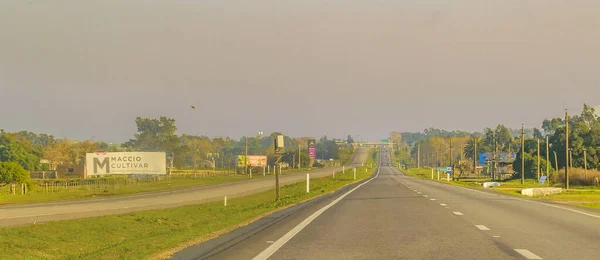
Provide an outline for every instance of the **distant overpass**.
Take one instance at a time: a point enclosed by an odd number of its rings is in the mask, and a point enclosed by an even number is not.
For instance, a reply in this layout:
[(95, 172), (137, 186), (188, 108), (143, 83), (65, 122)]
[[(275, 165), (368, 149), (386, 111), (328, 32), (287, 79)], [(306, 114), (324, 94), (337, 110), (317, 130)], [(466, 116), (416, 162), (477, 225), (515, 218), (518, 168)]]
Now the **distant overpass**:
[(385, 146), (392, 147), (392, 143), (382, 142), (361, 142), (357, 143), (352, 143), (353, 147), (357, 148), (359, 147), (370, 148), (374, 148), (382, 146)]

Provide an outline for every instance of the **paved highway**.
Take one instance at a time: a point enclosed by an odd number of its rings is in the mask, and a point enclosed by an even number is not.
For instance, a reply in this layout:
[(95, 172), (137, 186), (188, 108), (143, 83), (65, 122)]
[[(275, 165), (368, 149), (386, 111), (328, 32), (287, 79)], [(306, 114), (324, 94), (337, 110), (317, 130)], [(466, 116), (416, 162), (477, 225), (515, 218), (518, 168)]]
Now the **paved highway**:
[[(408, 177), (393, 167), (382, 166), (374, 178), (351, 187), (328, 197), (319, 199), (266, 217), (253, 224), (207, 242), (186, 249), (174, 255), (173, 259), (395, 259), (600, 259), (600, 214), (596, 211), (568, 207), (493, 193)], [(389, 164), (389, 155), (382, 155), (382, 164)], [(384, 149), (382, 154), (389, 152)]]
[[(124, 213), (145, 210), (175, 207), (185, 205), (204, 203), (217, 200), (222, 200), (224, 196), (232, 198), (268, 190), (274, 188), (274, 176), (265, 178), (193, 188), (155, 193), (148, 193), (119, 197), (70, 202), (49, 203), (22, 205), (0, 206), (0, 227), (14, 226), (42, 222), (90, 217)], [(304, 181), (306, 177), (306, 172), (299, 172), (280, 176), (281, 185)], [(358, 149), (354, 156), (352, 165), (360, 165), (365, 162), (370, 149)], [(310, 171), (312, 179), (331, 175), (331, 169)]]

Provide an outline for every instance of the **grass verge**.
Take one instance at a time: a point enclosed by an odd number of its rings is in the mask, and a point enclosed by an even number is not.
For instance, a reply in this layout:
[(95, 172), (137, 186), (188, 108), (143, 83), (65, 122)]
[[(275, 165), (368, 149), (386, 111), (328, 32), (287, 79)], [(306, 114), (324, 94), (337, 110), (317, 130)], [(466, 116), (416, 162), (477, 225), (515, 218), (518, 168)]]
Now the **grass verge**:
[[(39, 187), (35, 190), (25, 195), (9, 195), (9, 186), (0, 187), (0, 205), (19, 204), (52, 202), (82, 200), (105, 197), (128, 195), (147, 192), (155, 192), (173, 190), (205, 186), (233, 182), (251, 180), (247, 175), (219, 175), (213, 176), (200, 173), (195, 176), (191, 174), (183, 175), (174, 175), (171, 179), (152, 182), (146, 182), (132, 183), (136, 179), (131, 179), (128, 185), (124, 185), (125, 181), (124, 177), (106, 178), (105, 180), (109, 185), (100, 185), (100, 187), (88, 186), (69, 187), (69, 190), (65, 190), (64, 186), (56, 187), (53, 192), (45, 192), (44, 187)], [(283, 171), (282, 175), (300, 172), (310, 172), (305, 169), (289, 169)], [(263, 177), (262, 171), (253, 173), (253, 179), (259, 178)], [(336, 167), (336, 170), (341, 171), (342, 167)], [(315, 171), (322, 170), (318, 168), (314, 168)], [(346, 155), (351, 157), (353, 153)]]
[(21, 227), (0, 229), (0, 259), (144, 259), (159, 255), (163, 252), (186, 245), (193, 241), (197, 242), (205, 240), (225, 230), (230, 230), (261, 216), (277, 210), (336, 190), (344, 186), (369, 177), (373, 174), (374, 169), (359, 167), (357, 171), (357, 180), (353, 180), (353, 171), (348, 171), (344, 174), (336, 174), (336, 178), (328, 177), (311, 180), (311, 192), (307, 194), (305, 182), (288, 185), (281, 188), (282, 199), (274, 201), (274, 190), (229, 200), (227, 208), (220, 202), (202, 204), (164, 210), (157, 210), (110, 216), (47, 223)]
[[(551, 195), (540, 197), (536, 197), (536, 199), (544, 200), (564, 204), (600, 209), (600, 190), (598, 187), (590, 186), (578, 186), (559, 194)], [(526, 179), (524, 184), (521, 184), (521, 180), (515, 180), (498, 181), (501, 185), (500, 187), (488, 189), (497, 192), (511, 195), (527, 197), (521, 194), (521, 191), (526, 188), (560, 187), (561, 187), (561, 184), (556, 184), (552, 185), (548, 184), (541, 184), (535, 180), (530, 179)], [(466, 179), (466, 178), (459, 181), (449, 181), (441, 180), (439, 181), (453, 185), (485, 189), (481, 186), (483, 182), (491, 181), (491, 179), (486, 179), (482, 178), (478, 179)], [(416, 178), (431, 179), (431, 169), (423, 168), (412, 168), (402, 172)], [(437, 182), (437, 176), (434, 176), (435, 180)], [(442, 176), (445, 177), (445, 172)]]
[[(65, 190), (62, 187), (51, 193), (46, 193), (41, 190), (24, 195), (9, 195), (7, 190), (3, 192), (0, 190), (0, 205), (52, 202), (63, 201), (82, 200), (103, 197), (107, 197), (123, 195), (127, 195), (139, 193), (172, 190), (211, 185), (223, 183), (249, 180), (250, 178), (244, 175), (235, 175), (233, 176), (217, 176), (190, 178), (174, 178), (167, 180), (156, 182), (151, 182), (135, 184), (130, 184), (127, 186), (120, 184), (116, 188), (110, 187), (102, 188), (96, 188), (73, 190)], [(261, 173), (256, 179), (262, 177)]]

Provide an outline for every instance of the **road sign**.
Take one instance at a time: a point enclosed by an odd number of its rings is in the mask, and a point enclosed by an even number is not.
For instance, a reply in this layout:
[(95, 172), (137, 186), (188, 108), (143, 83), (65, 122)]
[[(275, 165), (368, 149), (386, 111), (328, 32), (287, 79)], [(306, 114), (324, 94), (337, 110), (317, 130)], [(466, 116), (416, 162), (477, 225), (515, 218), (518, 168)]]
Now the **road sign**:
[(547, 176), (541, 176), (540, 180), (539, 181), (540, 184), (546, 183), (544, 182), (547, 180)]
[(448, 174), (452, 174), (452, 167), (447, 167), (446, 172)]
[(389, 143), (389, 139), (381, 139), (381, 142), (384, 143)]
[(309, 139), (308, 142), (308, 155), (310, 159), (316, 159), (316, 140), (314, 139)]

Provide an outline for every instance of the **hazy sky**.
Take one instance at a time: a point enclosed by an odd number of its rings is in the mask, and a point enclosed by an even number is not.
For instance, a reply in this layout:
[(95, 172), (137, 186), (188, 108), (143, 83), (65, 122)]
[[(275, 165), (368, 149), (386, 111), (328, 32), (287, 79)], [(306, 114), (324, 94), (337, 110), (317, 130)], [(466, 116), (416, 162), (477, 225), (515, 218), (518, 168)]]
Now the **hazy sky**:
[(373, 140), (385, 137), (391, 131), (420, 131), (429, 126), (474, 131), (501, 123), (511, 127), (538, 126), (545, 117), (561, 116), (564, 107), (579, 112), (583, 103), (600, 104), (600, 0), (440, 0), (368, 1), (364, 0), (296, 1), (272, 0), (232, 1), (222, 0), (152, 1), (94, 0), (82, 1), (0, 0), (0, 127), (10, 131), (26, 130), (53, 134), (58, 137), (104, 140), (115, 142), (128, 140), (135, 131), (134, 118), (166, 116), (176, 118), (179, 133), (235, 137), (280, 131), (293, 136), (322, 136), (344, 137), (350, 134)]

